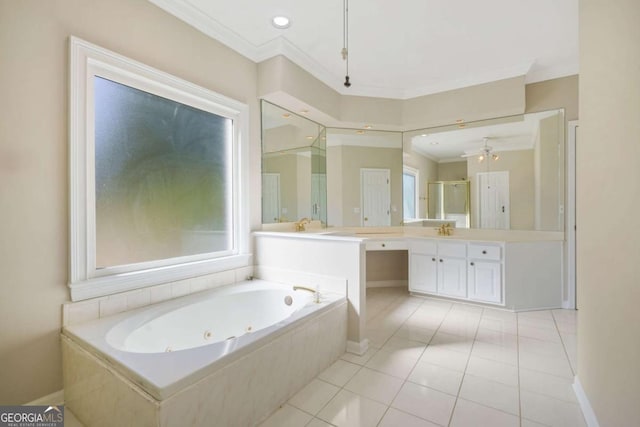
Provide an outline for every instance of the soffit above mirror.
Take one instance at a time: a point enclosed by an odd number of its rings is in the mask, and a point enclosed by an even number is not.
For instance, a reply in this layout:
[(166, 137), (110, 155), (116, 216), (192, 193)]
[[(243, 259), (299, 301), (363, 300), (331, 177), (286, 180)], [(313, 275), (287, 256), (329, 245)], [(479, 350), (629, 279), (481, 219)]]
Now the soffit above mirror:
[[(578, 73), (578, 0), (541, 0), (533, 2), (515, 2), (504, 0), (442, 2), (406, 1), (399, 8), (397, 3), (380, 0), (351, 0), (349, 6), (349, 51), (351, 86), (348, 90), (343, 86), (345, 66), (340, 54), (343, 41), (343, 2), (285, 2), (274, 0), (251, 2), (244, 0), (149, 0), (155, 4), (257, 63), (282, 54), (340, 94), (405, 99), (522, 75), (530, 83)], [(284, 30), (277, 29), (270, 22), (277, 13), (291, 18), (291, 26)]]

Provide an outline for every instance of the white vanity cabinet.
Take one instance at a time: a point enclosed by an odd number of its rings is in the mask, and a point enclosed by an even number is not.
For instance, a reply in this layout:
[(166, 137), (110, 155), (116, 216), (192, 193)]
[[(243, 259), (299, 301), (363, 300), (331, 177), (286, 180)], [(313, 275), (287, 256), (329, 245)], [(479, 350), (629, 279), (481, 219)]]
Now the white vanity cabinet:
[(410, 242), (409, 247), (409, 290), (413, 292), (436, 294), (453, 297), (464, 298), (467, 294), (466, 251), (466, 243), (456, 242), (440, 242), (429, 239), (417, 239)]
[(498, 244), (476, 243), (472, 242), (468, 244), (468, 262), (467, 266), (468, 280), (468, 298), (475, 301), (501, 304), (503, 301), (503, 268), (502, 255), (503, 249), (502, 245)]
[(466, 247), (466, 243), (456, 242), (437, 242), (438, 257), (437, 276), (437, 293), (441, 295), (453, 297), (464, 298), (467, 296)]
[(438, 263), (436, 242), (433, 240), (414, 240), (409, 243), (409, 290), (413, 292), (428, 293), (437, 293), (437, 269)]
[(416, 239), (409, 244), (409, 288), (410, 292), (424, 293), (471, 300), (486, 303), (503, 304), (503, 246), (498, 243), (482, 243), (462, 241), (448, 241), (433, 239)]

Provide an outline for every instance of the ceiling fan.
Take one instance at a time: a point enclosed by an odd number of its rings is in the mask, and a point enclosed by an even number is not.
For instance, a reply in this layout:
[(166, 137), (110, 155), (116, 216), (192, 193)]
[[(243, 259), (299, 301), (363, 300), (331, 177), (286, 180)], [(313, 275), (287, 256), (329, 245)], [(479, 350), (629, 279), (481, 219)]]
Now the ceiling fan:
[(484, 146), (479, 150), (469, 152), (465, 152), (461, 157), (465, 158), (477, 156), (480, 163), (486, 159), (491, 159), (495, 161), (499, 160), (499, 155), (493, 152), (493, 147), (489, 146), (488, 143), (489, 140), (493, 138), (490, 137), (484, 137), (483, 140)]

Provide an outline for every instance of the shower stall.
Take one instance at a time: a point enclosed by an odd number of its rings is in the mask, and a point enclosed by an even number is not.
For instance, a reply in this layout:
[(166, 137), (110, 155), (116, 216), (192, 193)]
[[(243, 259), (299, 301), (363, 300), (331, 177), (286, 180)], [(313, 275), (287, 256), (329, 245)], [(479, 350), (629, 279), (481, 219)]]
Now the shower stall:
[(460, 181), (436, 181), (427, 183), (427, 213), (428, 219), (449, 220), (454, 223), (456, 228), (470, 228), (470, 190), (469, 181), (462, 180)]

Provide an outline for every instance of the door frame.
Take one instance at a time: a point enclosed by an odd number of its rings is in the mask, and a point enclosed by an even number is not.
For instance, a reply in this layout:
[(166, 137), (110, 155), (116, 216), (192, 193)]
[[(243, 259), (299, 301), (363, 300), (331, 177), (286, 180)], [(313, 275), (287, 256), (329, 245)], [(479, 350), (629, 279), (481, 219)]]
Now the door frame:
[(563, 308), (568, 309), (577, 309), (577, 283), (576, 260), (576, 239), (577, 235), (576, 212), (576, 157), (577, 133), (579, 126), (579, 120), (572, 120), (567, 122), (568, 128), (567, 137), (567, 164), (566, 168), (567, 180), (566, 223), (566, 238), (567, 242), (566, 265), (567, 270), (566, 277), (566, 298), (563, 298)]

